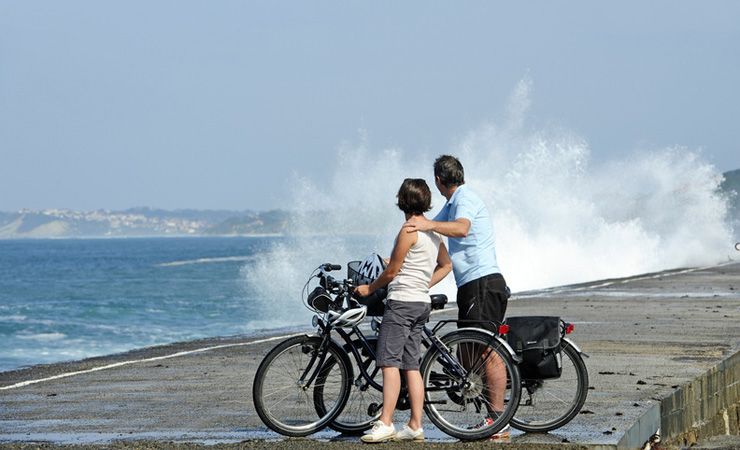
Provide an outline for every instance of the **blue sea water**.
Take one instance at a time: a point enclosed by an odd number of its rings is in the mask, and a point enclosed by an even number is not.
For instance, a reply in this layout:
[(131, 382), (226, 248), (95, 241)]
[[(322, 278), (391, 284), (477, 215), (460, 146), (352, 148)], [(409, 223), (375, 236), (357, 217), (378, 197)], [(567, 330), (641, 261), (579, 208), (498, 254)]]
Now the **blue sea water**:
[[(283, 238), (275, 237), (251, 237), (215, 238), (142, 238), (120, 239), (18, 240), (0, 240), (0, 372), (30, 365), (79, 359), (161, 344), (207, 337), (234, 335), (254, 331), (259, 328), (297, 323), (286, 320), (270, 323), (263, 319), (264, 299), (256, 298), (266, 292), (250, 286), (248, 273), (250, 265), (257, 264), (256, 256), (270, 251)], [(294, 307), (300, 308), (300, 292), (295, 292)]]

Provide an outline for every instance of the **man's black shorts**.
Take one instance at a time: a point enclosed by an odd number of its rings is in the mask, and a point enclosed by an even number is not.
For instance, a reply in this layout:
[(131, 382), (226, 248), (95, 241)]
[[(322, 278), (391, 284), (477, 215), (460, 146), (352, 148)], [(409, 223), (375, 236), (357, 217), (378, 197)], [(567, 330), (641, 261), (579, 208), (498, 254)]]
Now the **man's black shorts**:
[[(506, 287), (506, 282), (502, 274), (498, 273), (479, 278), (459, 287), (457, 291), (458, 319), (462, 321), (494, 321), (500, 323), (503, 319), (507, 308), (508, 298)], [(483, 328), (493, 332), (497, 331), (496, 325), (486, 322), (460, 322), (457, 327), (472, 327)]]

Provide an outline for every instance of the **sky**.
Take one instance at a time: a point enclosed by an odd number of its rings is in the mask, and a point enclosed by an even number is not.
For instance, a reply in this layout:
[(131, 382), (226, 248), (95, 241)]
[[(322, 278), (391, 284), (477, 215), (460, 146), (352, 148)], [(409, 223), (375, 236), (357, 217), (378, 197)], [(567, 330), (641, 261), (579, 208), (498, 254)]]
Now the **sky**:
[(478, 1), (166, 1), (56, 1), (0, 0), (0, 211), (58, 208), (84, 210), (133, 208), (267, 210), (286, 206), (291, 176), (298, 174), (318, 180), (331, 176), (338, 149), (362, 143), (374, 151), (395, 147), (409, 154), (446, 154), (470, 130), (503, 117), (508, 97), (523, 78), (532, 80), (532, 103), (527, 120), (532, 128), (556, 123), (585, 137), (596, 161), (642, 148), (677, 146), (698, 149), (721, 172), (740, 168), (740, 2), (734, 1)]

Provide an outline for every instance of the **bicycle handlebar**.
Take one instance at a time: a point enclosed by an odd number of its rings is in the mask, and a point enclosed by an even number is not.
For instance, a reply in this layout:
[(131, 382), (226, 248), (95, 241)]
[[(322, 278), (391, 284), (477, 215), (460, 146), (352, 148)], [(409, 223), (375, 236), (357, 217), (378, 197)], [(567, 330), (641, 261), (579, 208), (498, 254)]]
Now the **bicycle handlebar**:
[[(331, 271), (341, 270), (342, 266), (338, 264), (325, 263), (318, 266), (312, 277), (318, 277), (320, 280), (320, 286), (324, 288), (327, 292), (336, 296), (332, 303), (332, 309), (339, 310), (343, 308), (343, 304), (346, 298), (348, 308), (351, 302), (356, 302), (352, 295), (354, 290), (354, 283), (352, 279), (343, 279), (337, 280), (329, 274)], [(316, 271), (320, 272), (317, 275)]]
[(341, 270), (342, 266), (337, 264), (325, 263), (319, 266), (320, 275), (316, 275), (322, 279), (321, 283), (324, 288), (336, 294), (339, 294), (345, 291), (352, 292), (352, 281), (347, 279), (343, 280), (337, 280), (328, 273), (334, 271)]

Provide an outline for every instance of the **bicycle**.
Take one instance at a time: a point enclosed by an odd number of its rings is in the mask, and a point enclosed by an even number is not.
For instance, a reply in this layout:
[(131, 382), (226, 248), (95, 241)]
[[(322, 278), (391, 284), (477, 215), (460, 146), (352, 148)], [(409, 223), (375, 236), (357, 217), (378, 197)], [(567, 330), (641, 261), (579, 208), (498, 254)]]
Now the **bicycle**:
[[(317, 330), (315, 334), (290, 338), (279, 344), (266, 355), (256, 372), (253, 388), (253, 399), (258, 416), (271, 429), (286, 436), (308, 436), (328, 426), (339, 430), (350, 428), (355, 431), (366, 429), (379, 415), (378, 401), (367, 403), (367, 395), (378, 395), (382, 404), (382, 386), (379, 379), (380, 370), (375, 365), (374, 337), (363, 336), (358, 327), (367, 314), (367, 308), (352, 297), (354, 286), (351, 279), (336, 281), (328, 272), (341, 269), (340, 265), (322, 264), (313, 272), (304, 288), (304, 304), (315, 313), (313, 323)], [(420, 369), (425, 387), (424, 409), (429, 419), (445, 433), (463, 440), (475, 440), (489, 437), (505, 426), (513, 416), (521, 394), (521, 382), (514, 352), (499, 334), (471, 328), (454, 330), (442, 336), (438, 334), (445, 325), (454, 321), (441, 321), (431, 330), (425, 327), (424, 334), (429, 346), (423, 356)], [(486, 386), (484, 370), (489, 360), (502, 365), (504, 377), (499, 382), (503, 390), (503, 411), (495, 412)], [(353, 415), (360, 404), (365, 411), (360, 419), (340, 417), (349, 400)], [(309, 293), (309, 283), (314, 278), (319, 278), (319, 285)], [(333, 331), (343, 339), (343, 345), (332, 338)], [(480, 426), (486, 417), (493, 419), (491, 424)], [(360, 397), (350, 400), (351, 391)], [(355, 368), (361, 372), (355, 377)]]
[[(574, 325), (558, 320), (560, 345), (557, 355), (558, 374), (547, 377), (533, 375), (520, 368), (521, 386), (521, 395), (518, 407), (510, 423), (512, 427), (527, 432), (547, 432), (561, 427), (568, 423), (580, 412), (588, 393), (588, 373), (582, 357), (588, 357), (573, 341), (566, 337), (574, 330)], [(345, 413), (330, 426), (335, 430), (345, 433), (352, 433), (369, 429), (371, 422), (367, 420), (369, 414), (379, 410), (379, 403), (382, 404), (382, 395), (380, 399), (370, 403), (358, 398), (352, 403), (351, 414)], [(367, 385), (358, 377), (357, 384), (362, 392), (367, 389)], [(508, 318), (504, 323), (511, 328), (516, 318)], [(374, 318), (372, 330), (377, 330), (380, 325)], [(430, 347), (429, 341), (423, 338), (422, 343), (426, 349)], [(446, 300), (442, 303), (433, 309), (442, 309)], [(520, 350), (514, 349), (518, 356), (522, 356)], [(367, 358), (370, 363), (372, 358)]]
[(559, 365), (561, 369), (559, 376), (545, 379), (534, 376), (529, 376), (522, 370), (522, 396), (516, 412), (510, 423), (512, 427), (527, 432), (547, 432), (561, 427), (571, 421), (580, 411), (586, 399), (588, 392), (588, 372), (582, 356), (589, 357), (575, 343), (566, 337), (574, 330), (574, 325), (560, 321), (560, 332), (561, 344)]

